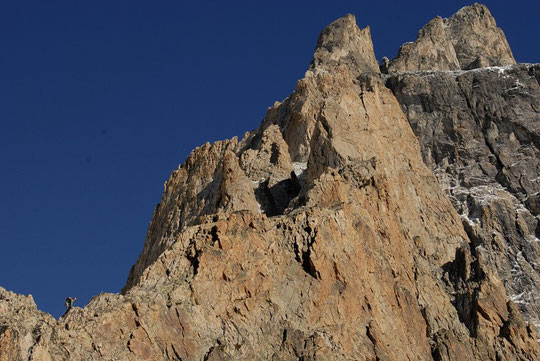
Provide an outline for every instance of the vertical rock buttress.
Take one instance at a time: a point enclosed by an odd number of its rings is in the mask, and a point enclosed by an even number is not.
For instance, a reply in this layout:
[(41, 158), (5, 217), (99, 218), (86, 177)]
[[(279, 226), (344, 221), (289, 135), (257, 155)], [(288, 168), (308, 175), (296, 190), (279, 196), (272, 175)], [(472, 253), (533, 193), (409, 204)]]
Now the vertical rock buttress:
[[(456, 210), (422, 159), (421, 147), (395, 97), (380, 78), (368, 28), (359, 29), (352, 14), (331, 23), (320, 35), (312, 65), (289, 98), (272, 106), (259, 127), (242, 138), (199, 146), (169, 179), (150, 226), (144, 249), (121, 295), (103, 294), (96, 297), (83, 309), (76, 308), (57, 322), (50, 322), (29, 303), (18, 322), (12, 315), (20, 300), (15, 295), (1, 290), (0, 306), (0, 358), (17, 353), (30, 360), (110, 360), (226, 360), (249, 359), (280, 360), (497, 360), (534, 359), (540, 357), (536, 336), (506, 294), (499, 278), (486, 265), (485, 260), (476, 252)], [(27, 317), (32, 317), (37, 327), (22, 327)], [(41, 356), (32, 356), (34, 348), (39, 350)]]

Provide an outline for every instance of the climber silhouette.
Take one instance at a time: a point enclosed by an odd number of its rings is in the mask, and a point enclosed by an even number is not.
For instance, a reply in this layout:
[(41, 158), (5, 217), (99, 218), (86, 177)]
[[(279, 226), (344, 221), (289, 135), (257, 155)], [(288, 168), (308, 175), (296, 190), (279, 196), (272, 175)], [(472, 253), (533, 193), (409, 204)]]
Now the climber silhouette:
[(73, 307), (73, 303), (78, 299), (75, 297), (67, 297), (65, 300), (65, 304), (66, 310), (62, 316), (60, 317), (62, 317), (68, 313), (71, 309)]

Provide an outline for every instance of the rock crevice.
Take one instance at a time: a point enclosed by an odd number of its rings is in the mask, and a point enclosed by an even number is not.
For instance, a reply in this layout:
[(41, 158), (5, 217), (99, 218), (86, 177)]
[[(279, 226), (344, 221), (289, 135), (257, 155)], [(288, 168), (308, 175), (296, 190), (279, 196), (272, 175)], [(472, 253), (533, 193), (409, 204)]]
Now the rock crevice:
[[(539, 158), (528, 134), (536, 134), (536, 123), (517, 122), (530, 131), (526, 135), (505, 122), (511, 111), (537, 115), (537, 103), (512, 104), (504, 107), (476, 89), (492, 88), (494, 70), (416, 73), (381, 75), (374, 57), (369, 28), (359, 29), (352, 14), (331, 23), (319, 36), (312, 65), (288, 98), (270, 108), (260, 126), (243, 137), (204, 145), (194, 150), (166, 183), (160, 204), (156, 207), (141, 256), (132, 269), (122, 294), (99, 294), (83, 309), (75, 307), (58, 321), (37, 310), (31, 298), (0, 290), (0, 360), (241, 360), (528, 360), (540, 358), (540, 350), (534, 329), (524, 321), (512, 298), (507, 277), (497, 263), (518, 259), (499, 253), (503, 249), (526, 251), (522, 238), (538, 225), (534, 217), (536, 180), (524, 181), (535, 163), (523, 168), (514, 156)], [(440, 43), (450, 41), (460, 70), (475, 54), (475, 32), (463, 32), (451, 24), (474, 24), (473, 30), (495, 27), (486, 8), (479, 5), (460, 10), (445, 26), (452, 29)], [(501, 173), (519, 192), (500, 198), (491, 196), (497, 191), (506, 196), (508, 189), (481, 188), (494, 182), (489, 176)], [(527, 92), (534, 92), (538, 84), (520, 64), (509, 69)], [(453, 43), (448, 34), (463, 39), (464, 49)], [(500, 97), (517, 96), (503, 89)], [(487, 118), (498, 127), (484, 126)], [(527, 212), (514, 206), (525, 203)], [(531, 259), (533, 245), (525, 253)], [(431, 25), (440, 28), (440, 18)], [(517, 237), (504, 233), (515, 230)]]

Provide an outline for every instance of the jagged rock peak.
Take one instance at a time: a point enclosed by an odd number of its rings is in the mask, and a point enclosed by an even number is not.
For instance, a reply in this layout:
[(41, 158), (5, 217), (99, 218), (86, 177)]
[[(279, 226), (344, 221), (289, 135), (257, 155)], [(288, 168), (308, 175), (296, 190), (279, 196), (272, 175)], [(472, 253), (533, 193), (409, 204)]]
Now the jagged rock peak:
[(351, 65), (364, 72), (379, 72), (379, 67), (375, 57), (369, 25), (362, 29), (357, 26), (355, 16), (351, 14), (347, 15), (334, 21), (321, 32), (318, 39), (313, 61), (312, 67), (340, 63), (345, 63)]
[(447, 19), (438, 16), (425, 25), (418, 33), (416, 40), (402, 45), (396, 57), (386, 64), (383, 60), (382, 71), (389, 73), (396, 73), (408, 71), (427, 70), (465, 70), (490, 66), (500, 66), (511, 65), (516, 63), (509, 45), (503, 32), (496, 24), (495, 20), (486, 6), (476, 3), (474, 5), (464, 7)]
[[(161, 202), (156, 208), (141, 256), (132, 270), (122, 294), (99, 294), (83, 309), (76, 307), (57, 321), (39, 313), (30, 298), (0, 291), (0, 361), (105, 360), (191, 361), (208, 360), (438, 360), (539, 360), (540, 348), (534, 330), (526, 324), (494, 272), (485, 247), (477, 247), (476, 238), (470, 239), (456, 210), (421, 157), (421, 147), (397, 99), (378, 77), (368, 29), (358, 30), (351, 15), (332, 23), (320, 37), (312, 67), (287, 99), (271, 107), (260, 126), (242, 138), (202, 145), (168, 179)], [(527, 116), (539, 106), (532, 105), (506, 113), (499, 107), (476, 107), (485, 114), (521, 114)], [(513, 84), (531, 94), (533, 81), (528, 73)], [(489, 163), (513, 162), (513, 158), (488, 157), (482, 164), (486, 173), (493, 170)], [(516, 138), (529, 138), (528, 133), (517, 132), (505, 144), (516, 146)], [(504, 137), (502, 123), (498, 138), (493, 124), (488, 140)], [(400, 74), (383, 78), (420, 77), (425, 74)], [(521, 218), (520, 230), (527, 229), (526, 219)], [(409, 116), (423, 108), (409, 108)], [(434, 143), (448, 144), (446, 137)], [(474, 102), (460, 101), (464, 107)], [(478, 132), (472, 127), (472, 139)]]

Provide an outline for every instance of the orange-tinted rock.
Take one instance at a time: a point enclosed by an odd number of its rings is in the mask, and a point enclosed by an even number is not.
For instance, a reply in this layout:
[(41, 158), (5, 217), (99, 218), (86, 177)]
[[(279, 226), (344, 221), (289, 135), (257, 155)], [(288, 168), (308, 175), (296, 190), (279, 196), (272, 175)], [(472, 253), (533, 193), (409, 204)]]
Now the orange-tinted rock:
[(403, 44), (397, 56), (384, 66), (383, 72), (398, 73), (407, 71), (430, 70), (462, 70), (493, 66), (504, 66), (516, 63), (503, 31), (497, 25), (489, 10), (486, 6), (477, 3), (471, 6), (464, 7), (451, 17), (447, 19), (436, 17), (420, 30), (415, 41)]
[[(52, 360), (421, 360), (532, 359), (540, 357), (540, 347), (506, 296), (504, 288), (470, 245), (470, 241), (453, 206), (422, 159), (420, 146), (397, 100), (381, 80), (375, 66), (369, 30), (359, 30), (350, 15), (331, 24), (320, 36), (313, 64), (290, 97), (270, 109), (258, 130), (248, 133), (239, 143), (236, 139), (198, 147), (168, 181), (160, 205), (156, 208), (143, 251), (121, 295), (103, 294), (96, 297), (83, 309), (75, 308), (55, 323), (29, 305), (28, 314), (15, 319), (12, 305), (23, 302), (15, 295), (2, 291), (0, 322), (9, 324), (24, 343), (9, 336), (8, 345), (17, 344), (22, 355), (41, 341)], [(23, 327), (23, 320), (31, 318), (42, 330), (37, 334)]]

